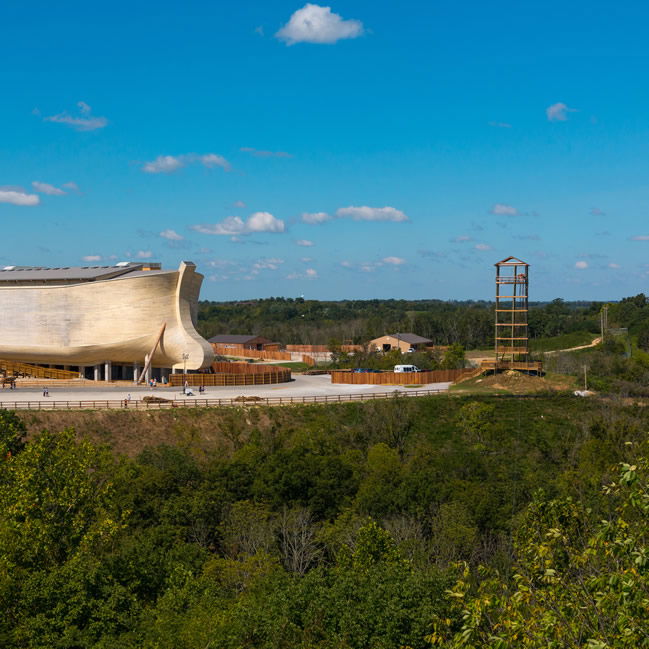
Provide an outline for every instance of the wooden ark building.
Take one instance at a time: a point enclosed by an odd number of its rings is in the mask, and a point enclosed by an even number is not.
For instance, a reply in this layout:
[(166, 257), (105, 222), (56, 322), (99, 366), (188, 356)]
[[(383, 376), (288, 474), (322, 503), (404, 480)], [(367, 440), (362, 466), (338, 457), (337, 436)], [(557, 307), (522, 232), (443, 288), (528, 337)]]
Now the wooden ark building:
[(150, 376), (154, 367), (160, 377), (170, 371), (196, 370), (209, 367), (214, 357), (211, 346), (195, 330), (198, 298), (203, 277), (192, 262), (182, 262), (177, 270), (162, 270), (160, 264), (122, 262), (112, 266), (47, 268), (8, 266), (0, 269), (0, 360), (59, 366), (89, 378), (110, 380), (134, 378), (145, 369)]

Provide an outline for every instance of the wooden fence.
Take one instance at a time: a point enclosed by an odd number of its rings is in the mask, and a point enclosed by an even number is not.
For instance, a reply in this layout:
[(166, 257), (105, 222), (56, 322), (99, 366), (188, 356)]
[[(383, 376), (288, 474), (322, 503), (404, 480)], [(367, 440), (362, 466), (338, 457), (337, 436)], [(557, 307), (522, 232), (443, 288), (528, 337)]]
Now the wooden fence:
[(286, 345), (286, 351), (290, 352), (305, 353), (307, 354), (312, 353), (325, 353), (330, 351), (328, 345)]
[(466, 369), (425, 371), (419, 372), (406, 372), (402, 373), (392, 372), (355, 372), (351, 370), (330, 370), (332, 383), (344, 384), (398, 385), (421, 385), (442, 382), (452, 382), (480, 373), (474, 368), (464, 368)]
[(216, 363), (212, 365), (221, 365), (226, 366), (224, 370), (211, 374), (206, 373), (174, 374), (169, 375), (169, 382), (171, 386), (182, 387), (186, 383), (193, 387), (204, 386), (230, 386), (263, 385), (291, 382), (291, 370), (287, 368), (263, 366), (256, 366), (233, 363)]
[[(91, 410), (108, 409), (151, 410), (176, 408), (264, 406), (299, 405), (309, 404), (336, 403), (369, 401), (395, 398), (395, 391), (390, 392), (286, 397), (243, 397), (216, 399), (193, 397), (184, 397), (179, 399), (154, 401), (134, 400), (81, 400), (57, 401), (56, 400), (0, 402), (0, 410), (75, 410), (86, 409)], [(442, 389), (398, 391), (398, 396), (407, 398), (437, 395), (448, 392)], [(528, 395), (513, 395), (522, 397)]]
[(213, 344), (212, 346), (216, 354), (227, 356), (232, 356), (246, 358), (252, 358), (262, 360), (269, 360), (290, 361), (292, 358), (290, 352), (276, 351), (268, 351), (248, 349), (237, 347), (230, 347), (226, 345), (221, 345)]

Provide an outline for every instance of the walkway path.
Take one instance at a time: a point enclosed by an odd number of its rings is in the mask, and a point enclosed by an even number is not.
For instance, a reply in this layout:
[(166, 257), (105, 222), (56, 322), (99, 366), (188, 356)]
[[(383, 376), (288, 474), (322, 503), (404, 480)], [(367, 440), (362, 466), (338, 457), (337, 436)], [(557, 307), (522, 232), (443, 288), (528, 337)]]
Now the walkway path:
[[(145, 386), (109, 386), (57, 387), (48, 382), (49, 396), (44, 398), (42, 389), (36, 388), (0, 389), (0, 407), (11, 407), (14, 403), (18, 407), (40, 408), (59, 407), (46, 405), (55, 402), (104, 402), (96, 407), (122, 407), (124, 398), (131, 394), (131, 408), (137, 402), (140, 407), (144, 404), (143, 398), (147, 396), (160, 397), (193, 406), (193, 402), (215, 401), (206, 405), (218, 405), (217, 400), (227, 401), (240, 397), (256, 397), (265, 402), (279, 403), (279, 399), (290, 404), (291, 398), (297, 402), (316, 401), (361, 400), (388, 396), (396, 391), (400, 393), (414, 395), (428, 391), (444, 392), (448, 390), (449, 382), (424, 385), (416, 390), (399, 386), (363, 385), (346, 385), (332, 384), (329, 375), (309, 376), (298, 375), (289, 383), (261, 386), (207, 387), (205, 393), (199, 393), (194, 387), (194, 397), (185, 397), (177, 387), (157, 387), (153, 389)], [(106, 402), (114, 402), (108, 406)], [(93, 405), (83, 405), (89, 408)]]
[(596, 346), (601, 343), (602, 340), (601, 337), (596, 337), (591, 343), (570, 348), (545, 352), (546, 355), (568, 352), (577, 351), (583, 349), (591, 348)]

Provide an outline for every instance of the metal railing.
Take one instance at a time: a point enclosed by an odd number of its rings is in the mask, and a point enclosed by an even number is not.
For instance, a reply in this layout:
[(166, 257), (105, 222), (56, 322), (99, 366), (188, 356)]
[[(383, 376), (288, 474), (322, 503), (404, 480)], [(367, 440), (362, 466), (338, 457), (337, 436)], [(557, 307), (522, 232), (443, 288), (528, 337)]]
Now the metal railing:
[(224, 407), (292, 405), (338, 403), (386, 399), (393, 398), (396, 392), (400, 397), (419, 397), (435, 395), (446, 393), (446, 389), (395, 391), (378, 393), (367, 393), (286, 397), (249, 397), (221, 398), (215, 399), (191, 397), (163, 401), (125, 400), (74, 400), (62, 401), (52, 400), (0, 402), (0, 409), (9, 410), (77, 410), (88, 409), (92, 410), (107, 409), (138, 410), (153, 410), (175, 408)]

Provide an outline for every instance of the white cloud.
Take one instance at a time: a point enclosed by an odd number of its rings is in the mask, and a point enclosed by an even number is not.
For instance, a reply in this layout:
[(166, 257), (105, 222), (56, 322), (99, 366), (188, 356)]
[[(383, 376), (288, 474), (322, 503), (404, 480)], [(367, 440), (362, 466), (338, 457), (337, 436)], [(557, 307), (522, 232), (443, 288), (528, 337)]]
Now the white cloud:
[(19, 206), (34, 206), (40, 204), (40, 198), (34, 194), (29, 194), (21, 190), (7, 189), (0, 189), (0, 203), (7, 203)]
[(500, 215), (515, 216), (519, 214), (518, 210), (514, 207), (510, 205), (506, 204), (496, 203), (490, 208), (490, 213), (496, 215)]
[(160, 155), (155, 160), (145, 163), (141, 170), (147, 173), (171, 173), (185, 166), (185, 163), (181, 157), (176, 157), (168, 155)]
[(590, 213), (592, 216), (604, 216), (606, 213), (601, 209), (596, 207), (592, 207), (594, 208), (591, 208)]
[(166, 229), (159, 233), (159, 236), (168, 240), (173, 241), (180, 241), (184, 239), (184, 237), (176, 232), (172, 229)]
[(459, 235), (450, 240), (450, 242), (455, 243), (464, 243), (473, 241), (472, 237), (468, 235)]
[(256, 212), (249, 217), (245, 221), (237, 216), (231, 216), (227, 217), (221, 222), (213, 224), (194, 225), (190, 228), (204, 234), (234, 236), (250, 234), (254, 232), (262, 232), (281, 233), (286, 230), (284, 221), (275, 217), (271, 213), (265, 212)]
[(578, 269), (587, 269), (589, 265), (588, 266), (588, 262), (584, 261), (577, 261), (575, 264), (575, 268)]
[(44, 183), (37, 181), (33, 181), (31, 184), (35, 191), (43, 194), (60, 196), (66, 194), (66, 192), (50, 184)]
[(278, 270), (280, 266), (285, 263), (283, 259), (277, 258), (266, 258), (264, 259), (260, 259), (253, 264), (251, 273), (255, 274), (262, 270)]
[(293, 156), (287, 152), (281, 151), (260, 150), (252, 147), (240, 147), (239, 151), (249, 153), (255, 157), (264, 158), (274, 157), (283, 158), (292, 158)]
[(244, 201), (238, 200), (233, 203), (233, 207), (241, 209), (246, 207), (246, 203)]
[(299, 259), (303, 263), (309, 263), (313, 261), (313, 258), (309, 257), (303, 257)]
[(577, 109), (571, 108), (562, 102), (558, 102), (553, 104), (546, 108), (546, 116), (549, 121), (565, 121), (568, 119), (567, 112), (576, 112)]
[(223, 156), (213, 153), (197, 156), (197, 161), (204, 165), (206, 168), (220, 167), (227, 171), (231, 171), (231, 165)]
[(191, 153), (177, 156), (165, 155), (160, 155), (152, 161), (146, 162), (141, 169), (146, 173), (171, 173), (190, 164), (197, 163), (209, 168), (220, 167), (227, 171), (231, 171), (231, 164), (222, 156), (217, 154), (211, 153), (199, 155)]
[(72, 191), (78, 192), (80, 190), (79, 189), (78, 185), (74, 182), (67, 182), (61, 186)]
[(296, 245), (303, 247), (312, 247), (315, 245), (313, 241), (304, 239), (301, 239), (296, 241)]
[(102, 260), (102, 259), (101, 255), (86, 255), (82, 257), (82, 261), (87, 262), (97, 262)]
[(141, 250), (136, 253), (136, 257), (140, 259), (148, 259), (152, 257), (153, 255), (152, 251), (146, 250)]
[(345, 268), (353, 270), (357, 270), (364, 273), (371, 273), (383, 267), (393, 267), (395, 270), (402, 265), (406, 264), (406, 260), (402, 258), (394, 256), (387, 256), (378, 261), (367, 261), (356, 264), (347, 260), (340, 262), (340, 265)]
[(301, 215), (301, 220), (306, 223), (311, 224), (318, 224), (332, 219), (332, 216), (325, 212), (318, 212), (310, 213), (306, 212)]
[(608, 264), (608, 268), (613, 269), (619, 269), (622, 267), (618, 264), (612, 262)]
[(285, 277), (289, 280), (310, 279), (318, 279), (318, 273), (316, 269), (311, 268), (307, 268), (304, 273), (299, 273), (295, 272), (290, 274)]
[(287, 23), (274, 36), (283, 41), (289, 46), (299, 42), (304, 42), (322, 44), (331, 44), (343, 39), (357, 38), (363, 34), (363, 23), (357, 20), (345, 20), (339, 15), (332, 12), (330, 8), (308, 3), (304, 7), (294, 12)]
[(493, 249), (490, 245), (483, 243), (479, 243), (475, 245), (475, 249), (481, 251), (489, 251)]
[(267, 232), (280, 233), (285, 231), (285, 224), (283, 220), (278, 219), (268, 212), (256, 212), (247, 219), (246, 228), (247, 232)]
[(90, 131), (103, 128), (108, 124), (108, 120), (104, 117), (93, 117), (91, 114), (91, 107), (81, 100), (77, 105), (81, 116), (72, 116), (65, 111), (59, 114), (43, 118), (43, 121), (64, 124), (69, 126), (78, 131)]
[(630, 237), (630, 240), (635, 241), (649, 241), (649, 235), (638, 235)]
[(348, 206), (350, 207), (340, 208), (336, 211), (336, 217), (340, 218), (344, 218), (348, 217), (358, 221), (382, 221), (403, 222), (408, 220), (407, 215), (401, 211), (393, 207), (388, 206), (379, 208), (375, 207), (361, 206)]

